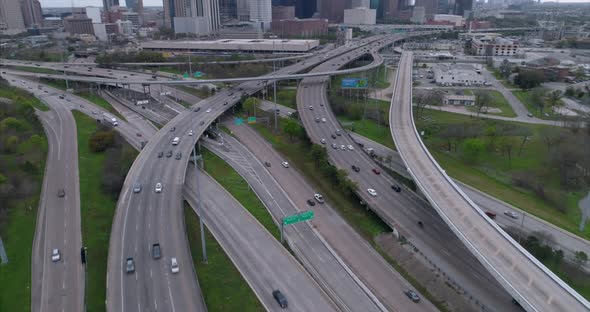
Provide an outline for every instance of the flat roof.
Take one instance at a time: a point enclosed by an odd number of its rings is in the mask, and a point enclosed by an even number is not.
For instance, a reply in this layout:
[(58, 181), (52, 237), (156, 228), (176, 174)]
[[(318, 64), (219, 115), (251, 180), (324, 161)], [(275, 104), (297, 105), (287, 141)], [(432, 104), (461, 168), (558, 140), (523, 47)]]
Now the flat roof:
[(171, 41), (149, 41), (141, 43), (141, 48), (149, 50), (174, 50), (181, 51), (192, 50), (197, 51), (201, 50), (212, 51), (272, 51), (305, 52), (319, 46), (319, 40), (298, 40), (276, 39), (220, 39), (216, 40), (199, 41), (197, 40)]

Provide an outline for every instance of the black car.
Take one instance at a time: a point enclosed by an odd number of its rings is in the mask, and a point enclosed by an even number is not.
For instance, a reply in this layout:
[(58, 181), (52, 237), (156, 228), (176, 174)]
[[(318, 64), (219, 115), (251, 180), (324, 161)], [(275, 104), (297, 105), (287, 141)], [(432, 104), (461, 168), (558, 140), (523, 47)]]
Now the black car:
[(360, 168), (358, 166), (354, 165), (352, 165), (352, 170), (356, 172), (359, 172), (360, 170)]
[(286, 298), (282, 293), (282, 292), (278, 290), (274, 290), (272, 294), (275, 299), (280, 306), (280, 307), (284, 309), (288, 307), (288, 303)]
[(155, 243), (152, 245), (151, 254), (153, 259), (157, 259), (161, 258), (161, 248), (159, 243)]
[(174, 127), (173, 126), (170, 130), (170, 132), (174, 132), (176, 128)]
[(63, 197), (65, 196), (65, 191), (62, 187), (62, 189), (59, 189), (58, 193), (58, 197), (62, 198)]
[(267, 161), (267, 162), (264, 163), (266, 167), (271, 167), (271, 163)]
[(171, 157), (173, 154), (174, 153), (170, 150), (166, 153), (166, 157)]
[(401, 187), (398, 185), (391, 185), (391, 188), (396, 192), (401, 192)]
[(177, 153), (175, 157), (175, 159), (180, 160), (182, 155), (181, 153)]
[(224, 106), (228, 104), (227, 100), (226, 102), (224, 102), (223, 106), (224, 104)]
[(196, 107), (193, 111), (195, 112), (199, 112), (200, 111), (200, 107)]
[(204, 125), (204, 121), (202, 121), (198, 124), (200, 125)]
[(333, 134), (330, 136), (334, 139), (336, 139), (337, 136), (334, 134)]
[(159, 152), (157, 156), (159, 157), (157, 158), (162, 158), (164, 154), (163, 152)]
[(315, 201), (312, 199), (308, 199), (307, 202), (308, 205), (311, 206), (315, 206)]

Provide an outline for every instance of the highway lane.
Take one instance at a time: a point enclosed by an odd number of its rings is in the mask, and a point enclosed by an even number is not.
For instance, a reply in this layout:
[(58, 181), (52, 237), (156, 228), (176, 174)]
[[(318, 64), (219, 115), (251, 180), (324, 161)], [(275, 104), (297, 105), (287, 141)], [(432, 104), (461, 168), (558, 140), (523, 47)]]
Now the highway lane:
[[(325, 139), (327, 151), (332, 162), (339, 168), (346, 170), (350, 178), (358, 183), (359, 187), (358, 193), (369, 206), (374, 211), (388, 224), (403, 235), (429, 259), (433, 262), (454, 281), (489, 309), (501, 311), (510, 311), (515, 309), (508, 294), (500, 288), (497, 282), (477, 260), (424, 200), (407, 190), (398, 193), (391, 190), (391, 185), (399, 184), (385, 174), (377, 175), (371, 171), (378, 166), (346, 135), (329, 107), (326, 92), (327, 77), (305, 78), (301, 83), (297, 95), (298, 112), (308, 134), (312, 141), (319, 144), (321, 139)], [(321, 72), (333, 66), (329, 61), (311, 70)], [(378, 194), (374, 197), (369, 195), (367, 189), (374, 189)], [(357, 173), (351, 169), (352, 164), (361, 168)], [(424, 222), (424, 228), (417, 226), (418, 221)], [(340, 136), (335, 135), (336, 130), (342, 131)], [(336, 144), (336, 149), (330, 147), (332, 143)], [(375, 58), (379, 58), (378, 53), (373, 53)], [(353, 150), (349, 150), (348, 145), (352, 146)], [(331, 139), (333, 134), (337, 139)], [(326, 122), (320, 121), (325, 118)]]
[[(37, 88), (37, 84), (10, 76), (6, 76), (10, 84), (26, 90), (41, 98), (52, 109), (47, 112), (37, 112), (45, 131), (49, 146), (35, 234), (32, 250), (32, 270), (31, 309), (35, 311), (82, 311), (84, 304), (84, 269), (80, 261), (81, 236), (77, 138), (75, 121), (67, 105), (55, 95), (48, 95)], [(59, 249), (61, 260), (52, 262), (52, 250), (55, 248)], [(57, 195), (62, 189), (65, 193), (62, 198)]]
[[(316, 217), (310, 222), (313, 227), (351, 270), (385, 306), (388, 311), (434, 311), (438, 310), (424, 297), (420, 304), (416, 304), (407, 299), (403, 291), (411, 288), (410, 284), (393, 269), (335, 210), (329, 202), (311, 207), (307, 204), (306, 200), (311, 199), (316, 191), (306, 181), (302, 174), (294, 167), (286, 169), (279, 165), (285, 160), (255, 131), (249, 127), (232, 125), (225, 123), (238, 140), (226, 136), (223, 142), (230, 142), (232, 147), (229, 154), (239, 154), (233, 156), (229, 162), (235, 169), (239, 169), (246, 164), (267, 161), (271, 163), (271, 168), (260, 168), (256, 171), (260, 177), (258, 181), (252, 178), (248, 179), (249, 183), (263, 183), (274, 195), (283, 192), (289, 197), (295, 206), (314, 211)], [(248, 165), (241, 171), (250, 171)], [(217, 148), (217, 153), (225, 150)]]
[(248, 283), (268, 311), (280, 310), (279, 305), (273, 297), (272, 292), (278, 289), (286, 296), (289, 306), (287, 311), (339, 311), (334, 304), (315, 281), (291, 254), (243, 207), (224, 189), (209, 176), (198, 170), (198, 179), (193, 165), (188, 168), (184, 191), (184, 196), (198, 215), (197, 206), (198, 198), (202, 198), (203, 214), (203, 219), (207, 227), (226, 252)]
[(401, 58), (390, 113), (390, 127), (397, 147), (420, 188), (430, 200), (436, 210), (461, 240), (477, 257), (505, 289), (529, 311), (590, 311), (590, 304), (528, 253), (505, 233), (456, 187), (434, 160), (422, 143), (416, 131), (412, 115), (411, 94), (411, 77), (413, 61), (411, 52), (404, 52)]
[[(263, 88), (260, 82), (248, 82), (240, 85), (241, 90), (235, 88), (229, 91), (223, 91), (208, 99), (199, 103), (200, 112), (183, 111), (156, 133), (144, 148), (132, 166), (126, 178), (118, 204), (112, 228), (108, 266), (107, 307), (110, 311), (124, 310), (131, 311), (154, 308), (157, 303), (159, 309), (169, 310), (200, 311), (204, 310), (202, 299), (189, 295), (199, 293), (198, 283), (194, 274), (190, 274), (190, 269), (180, 269), (184, 272), (170, 277), (168, 265), (158, 263), (167, 262), (172, 255), (177, 257), (181, 268), (190, 268), (192, 263), (182, 221), (182, 202), (181, 193), (189, 152), (208, 125), (227, 109), (241, 99), (233, 92), (244, 92), (250, 94)], [(164, 253), (164, 261), (152, 261), (149, 257), (149, 246), (156, 241), (163, 245)], [(132, 257), (137, 260), (135, 274), (124, 274), (124, 262), (126, 257)], [(299, 71), (315, 64), (311, 62), (304, 66), (299, 64), (279, 70), (278, 74)], [(181, 159), (157, 157), (158, 152), (166, 152), (172, 150), (173, 154), (182, 153)], [(132, 188), (135, 183), (141, 183), (144, 187), (141, 193), (133, 193)], [(154, 185), (159, 182), (163, 183), (162, 193), (154, 193)], [(171, 145), (172, 139), (177, 136), (182, 139), (176, 147)], [(155, 232), (152, 228), (157, 221), (156, 228), (164, 228), (167, 230)], [(194, 129), (194, 137), (187, 134), (190, 129)]]

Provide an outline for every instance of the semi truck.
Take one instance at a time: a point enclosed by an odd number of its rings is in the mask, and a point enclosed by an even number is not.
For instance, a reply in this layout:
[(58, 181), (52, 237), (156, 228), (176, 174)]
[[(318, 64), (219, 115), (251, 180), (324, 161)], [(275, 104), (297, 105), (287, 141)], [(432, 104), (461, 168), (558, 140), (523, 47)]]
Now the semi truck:
[(110, 114), (105, 112), (105, 113), (101, 114), (103, 115), (103, 119), (107, 122), (113, 125), (114, 126), (118, 126), (118, 123), (117, 118)]

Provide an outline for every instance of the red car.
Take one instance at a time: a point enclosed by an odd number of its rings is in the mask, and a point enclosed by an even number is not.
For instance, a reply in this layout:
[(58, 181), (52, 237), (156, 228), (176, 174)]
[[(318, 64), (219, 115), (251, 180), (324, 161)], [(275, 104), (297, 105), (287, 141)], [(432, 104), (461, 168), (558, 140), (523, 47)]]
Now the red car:
[(496, 218), (496, 213), (489, 211), (485, 211), (485, 213), (489, 218), (494, 219)]
[(379, 175), (381, 173), (379, 169), (377, 168), (373, 168), (372, 170), (375, 174)]

